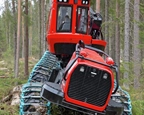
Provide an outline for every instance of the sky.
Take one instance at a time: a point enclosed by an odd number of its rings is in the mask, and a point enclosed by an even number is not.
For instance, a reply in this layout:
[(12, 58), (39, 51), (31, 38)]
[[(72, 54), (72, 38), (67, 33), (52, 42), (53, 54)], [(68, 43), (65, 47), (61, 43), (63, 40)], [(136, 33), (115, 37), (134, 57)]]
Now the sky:
[(4, 8), (4, 1), (6, 0), (0, 0), (0, 15), (1, 15)]

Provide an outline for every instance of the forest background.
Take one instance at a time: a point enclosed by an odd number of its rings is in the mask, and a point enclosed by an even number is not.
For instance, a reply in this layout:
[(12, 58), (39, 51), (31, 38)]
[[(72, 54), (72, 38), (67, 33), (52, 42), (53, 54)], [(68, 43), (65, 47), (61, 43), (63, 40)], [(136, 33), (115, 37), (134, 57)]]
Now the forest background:
[[(46, 26), (50, 8), (52, 2), (48, 0), (22, 0), (20, 5), (18, 8), (18, 0), (2, 0), (4, 1), (0, 7), (0, 100), (7, 95), (11, 91), (14, 86), (19, 85), (26, 83), (30, 72), (33, 67), (47, 49), (47, 45), (45, 40), (46, 34)], [(101, 0), (100, 12), (103, 17), (102, 31), (106, 41), (107, 41), (107, 46), (105, 50), (116, 62), (120, 69), (120, 85), (130, 93), (133, 107), (133, 115), (143, 115), (144, 111), (144, 84), (143, 86), (144, 78), (144, 0)], [(7, 104), (0, 103), (0, 113), (12, 113), (10, 112), (18, 113), (18, 107), (11, 106), (7, 106)], [(94, 10), (96, 10), (96, 0), (91, 0), (91, 5)], [(18, 10), (19, 7), (22, 10)]]

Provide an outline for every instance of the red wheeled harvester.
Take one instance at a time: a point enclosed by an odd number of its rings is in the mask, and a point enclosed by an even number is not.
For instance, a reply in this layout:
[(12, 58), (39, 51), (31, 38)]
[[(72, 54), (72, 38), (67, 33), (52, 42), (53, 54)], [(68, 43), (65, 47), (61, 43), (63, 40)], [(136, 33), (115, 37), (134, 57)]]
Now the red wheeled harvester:
[[(33, 72), (39, 67), (44, 71), (48, 73), (45, 77), (41, 76), (45, 73), (40, 71), (39, 74), (32, 74), (28, 82), (32, 82), (34, 81), (43, 83), (40, 94), (40, 97), (47, 101), (82, 113), (96, 115), (100, 115), (104, 114), (109, 115), (131, 115), (131, 111), (124, 111), (129, 109), (129, 107), (125, 108), (125, 104), (121, 95), (126, 98), (128, 98), (125, 93), (117, 93), (120, 92), (118, 81), (118, 69), (114, 62), (104, 51), (106, 44), (103, 38), (101, 31), (102, 18), (101, 15), (94, 12), (90, 8), (90, 0), (53, 0), (50, 12), (49, 18), (49, 22), (47, 34), (47, 38), (49, 53), (57, 58), (55, 61), (51, 60), (55, 57), (47, 57), (48, 61), (43, 61), (46, 56), (38, 63)], [(55, 64), (55, 62), (59, 62), (60, 66), (58, 69), (51, 66)], [(44, 66), (47, 64), (49, 66)], [(47, 69), (42, 69), (45, 67)], [(43, 62), (43, 64), (40, 63)]]

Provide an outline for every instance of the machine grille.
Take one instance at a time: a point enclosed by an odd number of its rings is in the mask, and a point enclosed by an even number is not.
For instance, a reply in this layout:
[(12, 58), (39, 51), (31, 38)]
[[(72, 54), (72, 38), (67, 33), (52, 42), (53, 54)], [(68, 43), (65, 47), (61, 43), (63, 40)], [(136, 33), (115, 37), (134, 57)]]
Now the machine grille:
[(79, 65), (74, 71), (71, 77), (68, 90), (68, 95), (69, 97), (74, 99), (77, 100), (91, 104), (97, 106), (103, 106), (105, 104), (108, 97), (109, 92), (110, 94), (111, 84), (111, 77), (109, 73), (107, 72), (96, 68), (90, 67), (86, 65)]

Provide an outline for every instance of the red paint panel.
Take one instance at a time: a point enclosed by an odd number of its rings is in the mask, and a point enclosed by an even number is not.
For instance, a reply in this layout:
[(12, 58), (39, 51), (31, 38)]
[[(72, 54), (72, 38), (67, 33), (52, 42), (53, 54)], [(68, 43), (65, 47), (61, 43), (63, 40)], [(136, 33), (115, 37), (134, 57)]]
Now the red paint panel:
[[(104, 111), (108, 104), (111, 96), (114, 85), (113, 86), (114, 81), (114, 77), (113, 73), (108, 67), (92, 62), (85, 60), (78, 59), (68, 72), (67, 76), (66, 77), (66, 82), (64, 90), (65, 94), (65, 100), (68, 102), (81, 106), (95, 110), (100, 111)], [(88, 103), (73, 99), (68, 96), (68, 89), (71, 77), (73, 72), (79, 64), (82, 64), (97, 68), (99, 68), (101, 70), (108, 71), (106, 72), (110, 73), (111, 77), (111, 88), (108, 96), (107, 99), (106, 103), (103, 106), (99, 107), (101, 106), (97, 106), (90, 104), (88, 104)], [(93, 60), (97, 60), (98, 61), (106, 64), (105, 60), (98, 54), (93, 51), (86, 49), (84, 49), (85, 53), (86, 51), (87, 53), (88, 54), (86, 58), (88, 58)]]

